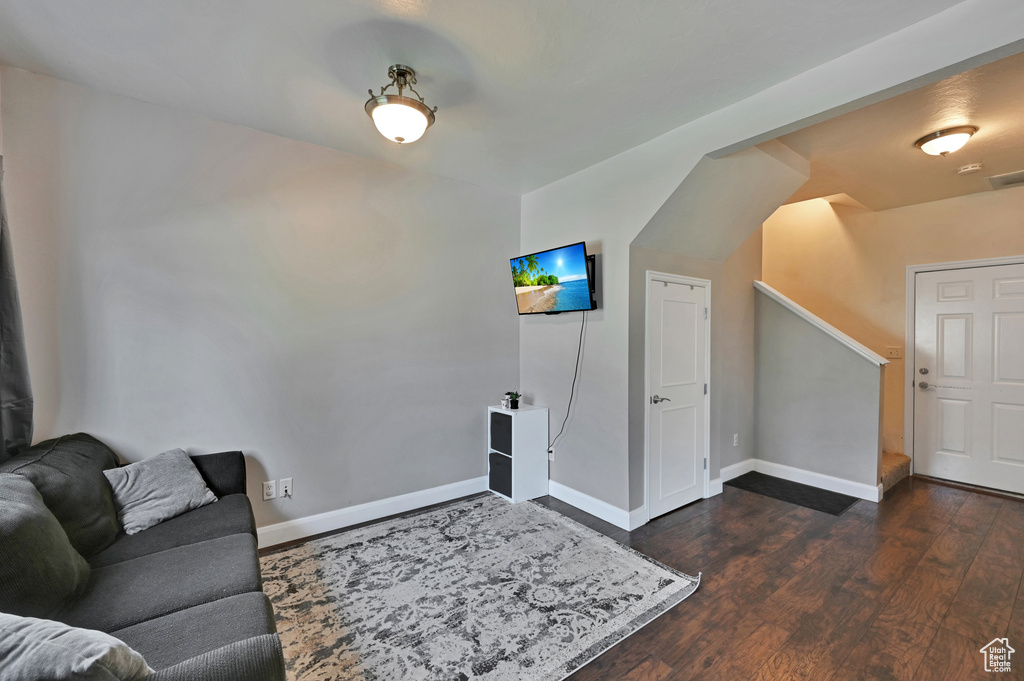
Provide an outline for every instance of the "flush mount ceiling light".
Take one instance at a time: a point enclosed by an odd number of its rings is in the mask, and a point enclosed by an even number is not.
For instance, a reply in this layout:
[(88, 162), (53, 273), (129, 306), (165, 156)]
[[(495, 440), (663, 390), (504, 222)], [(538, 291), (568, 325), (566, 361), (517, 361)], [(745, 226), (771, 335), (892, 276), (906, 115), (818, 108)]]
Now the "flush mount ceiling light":
[[(379, 132), (385, 137), (400, 144), (405, 144), (418, 140), (435, 120), (436, 105), (432, 110), (425, 104), (423, 98), (411, 86), (417, 83), (415, 71), (409, 66), (397, 64), (388, 68), (388, 75), (391, 79), (390, 83), (382, 87), (379, 95), (374, 95), (373, 89), (369, 90), (370, 98), (364, 106), (366, 113), (370, 116)], [(397, 88), (398, 94), (385, 94), (386, 90), (393, 86)], [(416, 99), (403, 94), (404, 89), (416, 94)]]
[(945, 156), (958, 150), (965, 145), (972, 135), (979, 131), (976, 126), (959, 126), (934, 132), (924, 136), (915, 142), (915, 146), (931, 156)]

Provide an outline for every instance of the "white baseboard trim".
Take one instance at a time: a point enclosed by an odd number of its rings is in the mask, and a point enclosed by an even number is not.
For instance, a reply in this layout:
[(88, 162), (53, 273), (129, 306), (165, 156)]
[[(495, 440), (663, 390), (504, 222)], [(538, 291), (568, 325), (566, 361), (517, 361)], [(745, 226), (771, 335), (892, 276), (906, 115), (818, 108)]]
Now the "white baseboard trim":
[(488, 476), (476, 478), (345, 508), (265, 526), (257, 529), (258, 547), (263, 548), (374, 520), (474, 494), (488, 489)]
[(709, 493), (707, 498), (709, 498), (723, 493), (723, 477), (712, 479), (709, 482)]
[(780, 478), (855, 497), (877, 503), (882, 499), (882, 485), (872, 486), (806, 470), (757, 459), (748, 459), (721, 469), (721, 478), (723, 482), (727, 481), (749, 472), (754, 471)]
[[(719, 478), (710, 480), (709, 497), (723, 493), (724, 482), (753, 471), (878, 503), (882, 498), (882, 485), (871, 486), (801, 469), (756, 459), (748, 459), (721, 469)], [(616, 526), (631, 531), (647, 523), (647, 512), (644, 506), (629, 512), (554, 481), (549, 481), (549, 492), (551, 496)]]
[(756, 459), (748, 459), (720, 469), (720, 478), (723, 483), (747, 473), (756, 470)]
[(629, 512), (628, 528), (622, 528), (631, 531), (647, 523), (649, 519), (646, 506), (642, 506)]
[[(646, 522), (646, 510), (642, 507), (632, 512), (627, 511), (552, 480), (549, 483), (549, 495), (594, 516), (625, 530), (632, 530)], [(633, 522), (637, 523), (634, 527)]]
[(882, 484), (875, 486), (859, 483), (822, 474), (762, 460), (756, 460), (756, 470), (764, 474), (859, 498), (877, 503), (882, 497)]

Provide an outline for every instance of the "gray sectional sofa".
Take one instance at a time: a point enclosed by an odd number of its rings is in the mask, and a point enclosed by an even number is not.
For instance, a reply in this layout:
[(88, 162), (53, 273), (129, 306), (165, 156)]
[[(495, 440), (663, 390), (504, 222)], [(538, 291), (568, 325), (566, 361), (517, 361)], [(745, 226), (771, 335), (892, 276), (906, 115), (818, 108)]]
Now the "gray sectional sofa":
[(252, 512), (245, 490), (245, 463), (241, 452), (228, 452), (191, 457), (206, 484), (219, 500), (129, 536), (119, 528), (111, 490), (103, 471), (120, 465), (114, 452), (93, 437), (79, 433), (41, 443), (0, 465), (0, 613), (56, 621), (78, 628), (106, 632), (138, 652), (154, 673), (147, 678), (157, 681), (183, 680), (284, 681), (284, 664), (271, 604), (263, 593)]

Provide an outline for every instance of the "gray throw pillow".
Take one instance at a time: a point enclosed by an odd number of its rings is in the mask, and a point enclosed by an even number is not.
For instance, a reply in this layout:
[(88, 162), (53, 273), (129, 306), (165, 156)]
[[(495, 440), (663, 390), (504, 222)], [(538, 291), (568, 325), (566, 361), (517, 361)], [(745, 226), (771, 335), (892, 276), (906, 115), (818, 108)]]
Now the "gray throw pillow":
[(195, 465), (183, 450), (175, 449), (127, 466), (103, 471), (112, 489), (118, 519), (126, 534), (132, 535), (186, 512), (216, 501), (217, 497), (209, 490)]
[(58, 611), (84, 588), (89, 579), (90, 569), (83, 557), (74, 549), (62, 527), (30, 480), (18, 474), (0, 473), (0, 611), (25, 616), (48, 617)]
[(140, 655), (123, 642), (107, 634), (93, 630), (74, 628), (59, 622), (11, 615), (0, 613), (0, 679), (7, 681), (30, 681), (44, 679), (48, 681), (135, 681), (146, 678), (152, 671)]

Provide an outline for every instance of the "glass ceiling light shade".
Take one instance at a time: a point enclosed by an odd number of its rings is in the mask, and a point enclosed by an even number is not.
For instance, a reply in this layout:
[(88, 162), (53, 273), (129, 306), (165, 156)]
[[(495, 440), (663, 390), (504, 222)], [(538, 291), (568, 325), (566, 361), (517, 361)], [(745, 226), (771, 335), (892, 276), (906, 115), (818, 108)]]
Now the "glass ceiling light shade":
[[(391, 82), (382, 88), (379, 95), (374, 95), (373, 89), (369, 90), (370, 98), (363, 107), (381, 134), (390, 140), (400, 144), (405, 144), (417, 141), (434, 122), (437, 107), (429, 108), (419, 94), (411, 86), (417, 83), (415, 71), (410, 67), (398, 64), (389, 67), (388, 72)], [(397, 87), (397, 94), (384, 94), (389, 87)], [(416, 98), (403, 95), (404, 90), (408, 90), (414, 94)]]
[(945, 156), (962, 148), (967, 142), (979, 129), (974, 126), (960, 126), (934, 132), (921, 138), (915, 142), (915, 146), (931, 156)]

